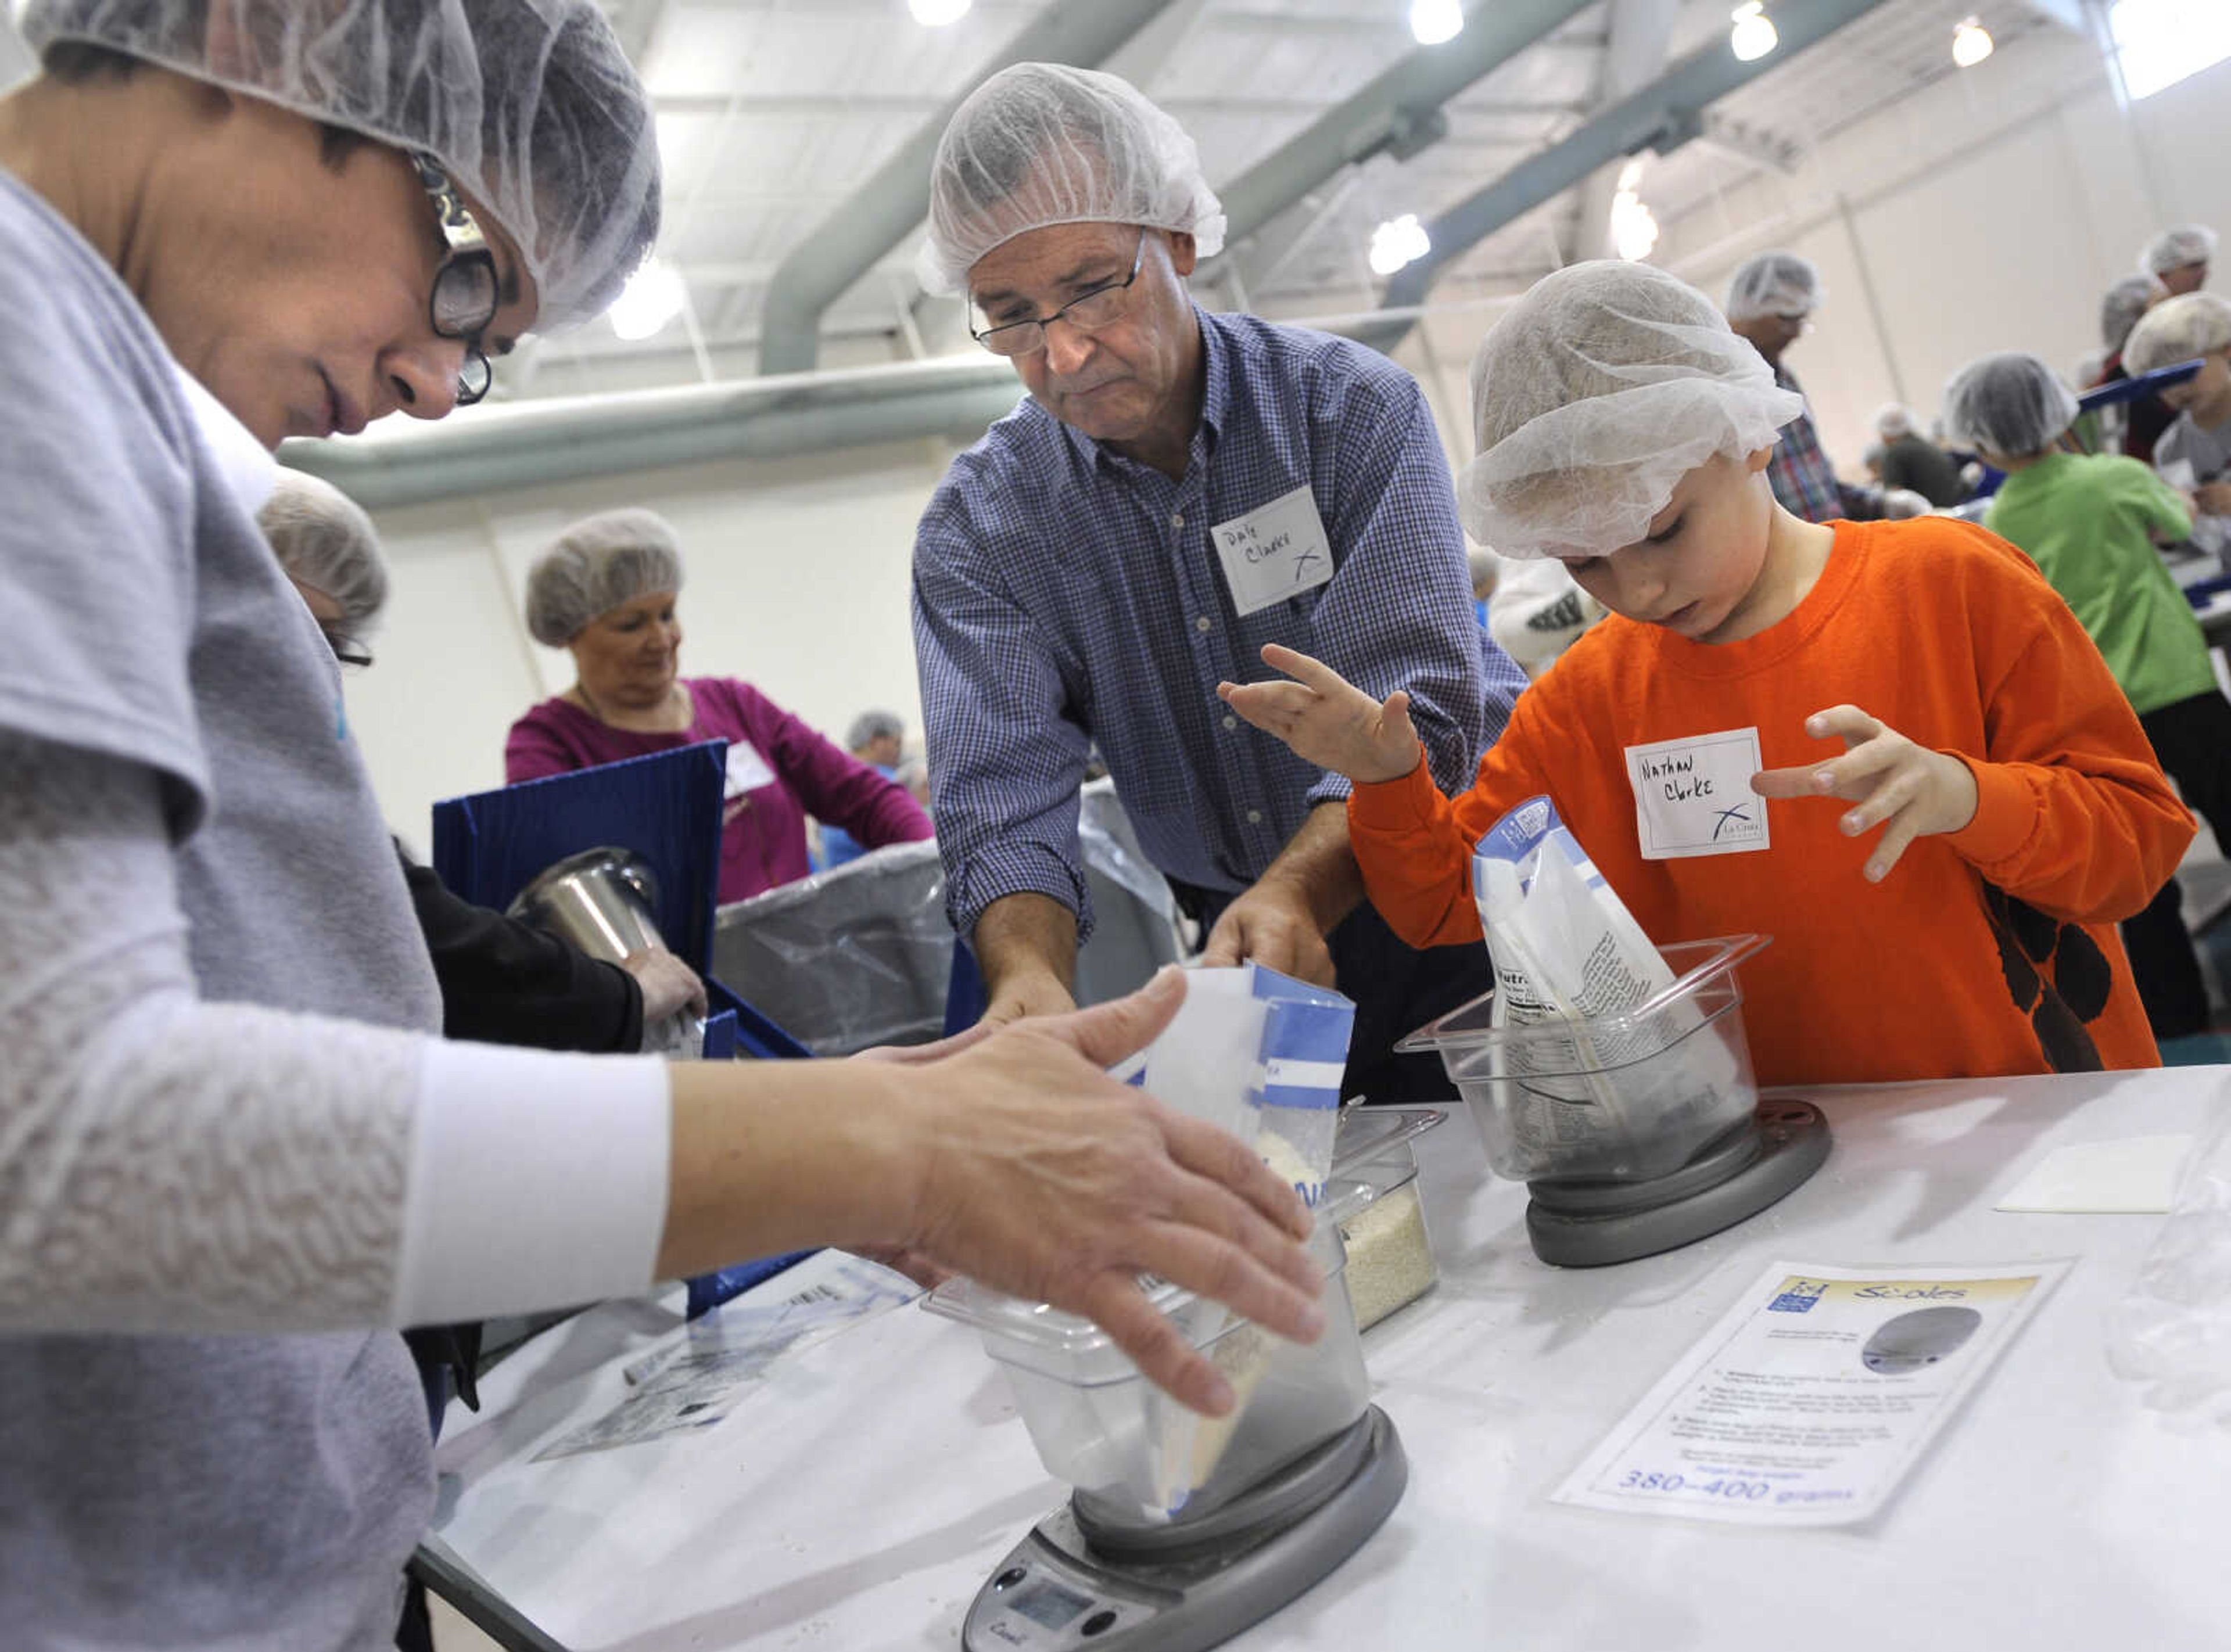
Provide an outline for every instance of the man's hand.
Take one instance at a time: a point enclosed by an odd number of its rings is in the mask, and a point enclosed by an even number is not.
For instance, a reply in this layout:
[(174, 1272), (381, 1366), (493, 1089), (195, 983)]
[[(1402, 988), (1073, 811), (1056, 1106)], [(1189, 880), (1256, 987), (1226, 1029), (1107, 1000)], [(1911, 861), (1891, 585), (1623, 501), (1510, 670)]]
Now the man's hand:
[(1066, 984), (1051, 974), (1033, 971), (1012, 973), (988, 1004), (982, 1018), (984, 1024), (1003, 1025), (1029, 1017), (1062, 1015), (1074, 1010), (1076, 1007), (1071, 992)]
[(1223, 682), (1217, 687), (1219, 697), (1246, 721), (1279, 738), (1305, 760), (1362, 784), (1397, 780), (1414, 770), (1423, 757), (1419, 738), (1407, 714), (1407, 691), (1397, 690), (1382, 703), (1350, 684), (1322, 661), (1272, 643), (1262, 649), (1262, 660), (1292, 680), (1242, 685)]
[(955, 1056), (913, 1068), (902, 1095), (901, 1152), (914, 1184), (897, 1250), (910, 1261), (966, 1274), (1002, 1292), (1087, 1315), (1103, 1326), (1147, 1376), (1193, 1409), (1220, 1416), (1236, 1403), (1231, 1385), (1142, 1296), (1137, 1275), (1148, 1271), (1215, 1298), (1275, 1333), (1306, 1343), (1322, 1332), (1322, 1273), (1299, 1243), (1312, 1226), (1309, 1212), (1248, 1145), (1212, 1126), (1174, 1113), (1138, 1089), (1108, 1080), (1102, 1069), (1144, 1046), (1167, 1025), (1184, 997), (1183, 972), (1167, 968), (1140, 992), (1088, 1010), (1001, 1029)]
[(643, 1019), (650, 1027), (686, 1009), (702, 1018), (708, 1010), (706, 992), (702, 979), (674, 954), (662, 947), (641, 949), (626, 956), (622, 966), (637, 980), (643, 996)]
[(1211, 931), (1200, 961), (1205, 965), (1230, 966), (1251, 960), (1318, 986), (1335, 985), (1335, 965), (1305, 894), (1284, 879), (1266, 877), (1240, 894), (1226, 907)]
[(2217, 481), (2199, 485), (2193, 496), (2200, 513), (2211, 515), (2231, 515), (2231, 481)]
[(1816, 766), (1762, 771), (1750, 782), (1753, 791), (1769, 800), (1828, 797), (1859, 803), (1839, 822), (1845, 835), (1855, 837), (1879, 825), (1888, 827), (1865, 866), (1865, 874), (1872, 882), (1883, 880), (1917, 836), (1956, 832), (1971, 823), (1978, 803), (1977, 787), (1968, 766), (1955, 758), (1917, 745), (1857, 707), (1843, 704), (1807, 718), (1805, 732), (1814, 739), (1842, 738), (1846, 746), (1845, 755)]

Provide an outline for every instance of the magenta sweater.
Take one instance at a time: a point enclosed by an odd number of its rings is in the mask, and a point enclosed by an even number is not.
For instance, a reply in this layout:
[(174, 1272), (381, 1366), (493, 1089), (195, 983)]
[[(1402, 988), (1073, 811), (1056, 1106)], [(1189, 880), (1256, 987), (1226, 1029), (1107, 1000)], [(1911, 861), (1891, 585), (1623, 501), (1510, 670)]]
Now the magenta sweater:
[(907, 792), (740, 681), (721, 678), (682, 679), (695, 711), (690, 729), (679, 732), (639, 732), (614, 728), (568, 701), (553, 698), (534, 706), (512, 726), (505, 748), (507, 782), (513, 784), (718, 739), (730, 742), (718, 901), (723, 906), (804, 876), (809, 869), (805, 825), (805, 815), (843, 828), (869, 849), (933, 836), (930, 820)]

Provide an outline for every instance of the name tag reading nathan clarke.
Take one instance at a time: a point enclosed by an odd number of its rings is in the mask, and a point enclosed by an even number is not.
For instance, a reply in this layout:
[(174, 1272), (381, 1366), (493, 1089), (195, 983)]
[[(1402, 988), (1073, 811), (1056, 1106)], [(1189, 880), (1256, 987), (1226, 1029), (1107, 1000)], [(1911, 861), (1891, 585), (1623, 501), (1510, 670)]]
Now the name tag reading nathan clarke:
[(1756, 726), (1626, 747), (1626, 752), (1637, 810), (1638, 829), (1643, 858), (1655, 860), (1764, 850), (1771, 847), (1765, 801), (1750, 790), (1749, 780), (1762, 766), (1758, 731)]
[(1238, 615), (1244, 617), (1329, 582), (1334, 570), (1329, 539), (1315, 507), (1311, 490), (1306, 484), (1246, 514), (1212, 526), (1212, 532)]

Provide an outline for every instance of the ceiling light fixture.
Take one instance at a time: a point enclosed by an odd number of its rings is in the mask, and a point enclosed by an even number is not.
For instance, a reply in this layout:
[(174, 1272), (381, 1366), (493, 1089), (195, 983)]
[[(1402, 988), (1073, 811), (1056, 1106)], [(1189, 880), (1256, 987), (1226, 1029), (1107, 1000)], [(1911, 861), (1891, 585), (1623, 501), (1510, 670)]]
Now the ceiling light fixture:
[(1956, 66), (1964, 68), (1975, 66), (1990, 56), (1995, 49), (1995, 41), (1976, 16), (1969, 16), (1955, 27), (1952, 43), (1952, 56)]
[(973, 0), (909, 0), (910, 12), (918, 23), (928, 27), (941, 27), (955, 22), (969, 11)]
[(1731, 12), (1730, 47), (1736, 58), (1743, 61), (1754, 61), (1774, 51), (1778, 43), (1778, 34), (1771, 20), (1764, 13), (1762, 0), (1747, 0)]
[(1453, 38), (1462, 31), (1464, 20), (1461, 0), (1413, 0), (1409, 13), (1410, 28), (1418, 43), (1429, 46), (1443, 43)]
[(614, 333), (624, 341), (641, 341), (655, 335), (681, 314), (686, 294), (682, 279), (672, 265), (662, 260), (654, 260), (643, 265), (628, 281), (607, 313)]
[(1623, 187), (1615, 193), (1611, 208), (1610, 226), (1614, 249), (1620, 259), (1638, 262), (1647, 258), (1655, 248), (1660, 231), (1653, 214), (1633, 188)]
[(1380, 224), (1373, 234), (1368, 255), (1371, 269), (1379, 275), (1391, 275), (1432, 250), (1429, 236), (1415, 214), (1406, 214)]

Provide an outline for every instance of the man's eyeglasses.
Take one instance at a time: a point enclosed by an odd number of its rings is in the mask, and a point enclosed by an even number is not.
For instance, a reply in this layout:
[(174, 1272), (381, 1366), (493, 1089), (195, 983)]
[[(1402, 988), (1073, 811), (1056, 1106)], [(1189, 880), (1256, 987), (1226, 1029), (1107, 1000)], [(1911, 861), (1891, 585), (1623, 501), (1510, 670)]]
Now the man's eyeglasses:
[(441, 168), (432, 158), (421, 153), (413, 157), (421, 184), (435, 204), (448, 250), (435, 275), (430, 302), (430, 320), (436, 336), (465, 342), (466, 349), (456, 386), (456, 404), (471, 405), (486, 397), (492, 384), (492, 368), (480, 340), (501, 308), (501, 287), (495, 258), (485, 235)]
[(1046, 328), (1054, 321), (1064, 321), (1083, 332), (1097, 331), (1120, 319), (1128, 308), (1128, 294), (1141, 270), (1147, 231), (1142, 229), (1129, 273), (1123, 279), (1102, 284), (1078, 295), (1048, 316), (999, 325), (980, 331), (972, 324), (969, 330), (975, 341), (996, 355), (1011, 358), (1034, 354), (1046, 346)]

